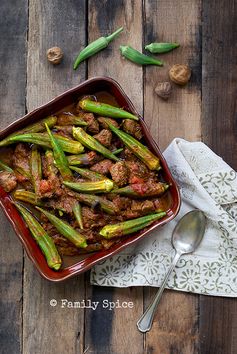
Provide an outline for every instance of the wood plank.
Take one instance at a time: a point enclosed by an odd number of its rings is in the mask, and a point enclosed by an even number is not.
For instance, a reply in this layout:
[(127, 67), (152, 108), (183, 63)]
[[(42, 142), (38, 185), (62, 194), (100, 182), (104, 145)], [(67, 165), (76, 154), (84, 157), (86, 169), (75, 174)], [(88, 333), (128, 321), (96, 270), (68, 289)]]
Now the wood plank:
[[(62, 0), (45, 1), (29, 0), (29, 43), (27, 87), (27, 107), (29, 111), (69, 88), (74, 86), (85, 79), (86, 69), (84, 63), (76, 73), (71, 67), (80, 47), (85, 45), (86, 33), (86, 21), (85, 17), (86, 11), (85, 1), (70, 0), (66, 2)], [(83, 352), (84, 311), (81, 309), (61, 308), (61, 299), (67, 299), (71, 301), (80, 301), (85, 298), (84, 285), (84, 275), (60, 284), (50, 283), (40, 277), (27, 258), (25, 264), (24, 284), (23, 353), (50, 353), (54, 354), (63, 353), (73, 354)], [(58, 66), (53, 66), (46, 60), (46, 50), (53, 46), (60, 46), (64, 52), (63, 62)], [(58, 300), (58, 306), (52, 308), (49, 303), (51, 298)]]
[[(119, 50), (119, 45), (129, 43), (140, 51), (142, 44), (142, 2), (129, 0), (130, 1), (112, 0), (108, 2), (89, 0), (88, 13), (88, 22), (89, 26), (88, 33), (88, 39), (91, 41), (101, 36), (111, 33), (119, 27), (124, 26), (124, 32), (105, 50), (92, 58), (88, 60), (88, 76), (102, 75), (106, 75), (118, 80), (139, 111), (143, 112), (143, 79), (142, 68), (122, 59)], [(142, 293), (142, 288), (119, 289), (92, 287), (88, 284), (87, 296), (102, 301), (107, 298), (110, 302), (118, 299), (122, 301), (132, 301), (135, 308), (127, 310), (117, 309), (110, 311), (102, 308), (96, 311), (86, 311), (85, 338), (85, 349), (87, 353), (100, 354), (126, 353), (130, 351), (137, 354), (143, 353), (143, 335), (136, 330), (136, 321), (143, 308)]]
[[(14, 120), (25, 113), (26, 59), (26, 32), (28, 19), (27, 0), (21, 0), (16, 4), (9, 0), (1, 2), (0, 41), (0, 58), (1, 72), (0, 95), (0, 106), (1, 128), (5, 127)], [(0, 214), (1, 224), (0, 241), (1, 245), (0, 250), (0, 315), (1, 322), (0, 335), (0, 353), (12, 353), (16, 354), (21, 353), (22, 339), (22, 285), (23, 253), (22, 248), (12, 228), (1, 210)]]
[[(236, 116), (237, 64), (237, 48), (235, 44), (237, 33), (237, 6), (236, 1), (232, 0), (226, 1), (222, 0), (218, 2), (218, 7), (212, 6), (209, 1), (203, 0), (203, 55), (202, 114), (202, 128), (204, 140), (214, 151), (222, 157), (236, 170), (237, 166), (236, 147), (237, 149), (236, 130)], [(201, 296), (200, 305), (200, 337), (201, 343), (200, 350), (203, 354), (208, 353), (225, 354), (236, 353), (237, 343), (237, 337), (236, 333), (237, 329), (237, 303), (236, 299), (232, 299), (208, 297)]]
[[(170, 0), (162, 0), (158, 2), (153, 0), (145, 0), (145, 33), (144, 38), (146, 44), (153, 42), (179, 42), (181, 47), (172, 52), (159, 56), (167, 63), (163, 68), (153, 67), (146, 67), (145, 72), (144, 116), (155, 139), (163, 150), (169, 144), (174, 137), (182, 137), (189, 140), (199, 140), (201, 135), (200, 123), (201, 115), (201, 62), (200, 58), (201, 44), (200, 32), (201, 16), (201, 0), (174, 1)], [(158, 354), (175, 353), (198, 353), (198, 296), (170, 291), (166, 291), (158, 309), (152, 329), (146, 336), (145, 352)], [(173, 94), (167, 102), (157, 97), (154, 91), (157, 81), (169, 81), (168, 71), (171, 66), (178, 63), (188, 64), (192, 69), (192, 80), (186, 87), (179, 87), (173, 84)], [(145, 289), (145, 306), (146, 308), (157, 289)]]

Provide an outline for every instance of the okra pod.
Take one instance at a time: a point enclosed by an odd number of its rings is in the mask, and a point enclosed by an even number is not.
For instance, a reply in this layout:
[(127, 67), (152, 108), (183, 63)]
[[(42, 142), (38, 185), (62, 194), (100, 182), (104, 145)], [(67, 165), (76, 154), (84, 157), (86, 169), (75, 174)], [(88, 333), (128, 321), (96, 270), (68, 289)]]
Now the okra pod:
[(106, 180), (90, 182), (70, 182), (64, 181), (63, 184), (72, 189), (80, 192), (91, 193), (103, 193), (109, 192), (113, 189), (114, 185), (113, 181), (108, 179)]
[(66, 180), (70, 180), (72, 177), (72, 173), (69, 167), (68, 161), (61, 146), (59, 141), (58, 140), (51, 132), (49, 128), (46, 123), (47, 134), (48, 133), (53, 151), (54, 158), (55, 164), (63, 178)]
[(76, 198), (82, 203), (83, 203), (89, 206), (94, 207), (97, 205), (100, 205), (101, 209), (105, 212), (110, 215), (114, 215), (118, 213), (118, 211), (115, 205), (110, 201), (102, 197), (100, 197), (96, 195), (80, 193), (75, 193)]
[(54, 243), (52, 239), (47, 233), (41, 225), (32, 215), (29, 211), (19, 204), (20, 203), (15, 202), (14, 204), (21, 214), (27, 225), (32, 235), (39, 246), (45, 257), (48, 265), (51, 268), (55, 270), (59, 270), (61, 266), (62, 262), (61, 258)]
[(80, 250), (79, 252), (84, 254), (89, 253), (95, 252), (102, 249), (102, 245), (100, 243), (96, 242), (96, 243), (89, 244), (86, 248)]
[[(47, 133), (24, 133), (26, 134), (16, 135), (12, 137), (10, 137), (7, 141), (1, 141), (0, 143), (0, 147), (18, 142), (23, 142), (35, 144), (41, 146), (45, 148), (51, 148), (51, 144), (50, 139)], [(53, 136), (57, 138), (63, 150), (63, 151), (74, 154), (79, 154), (83, 152), (84, 148), (80, 142), (64, 137), (58, 134), (53, 134)]]
[(15, 168), (14, 171), (14, 172), (19, 174), (26, 178), (28, 180), (32, 180), (32, 177), (30, 171), (27, 170), (22, 167), (19, 166)]
[(53, 151), (51, 150), (46, 150), (45, 155), (47, 166), (47, 176), (54, 176), (52, 177), (56, 176), (57, 172), (57, 168), (55, 166), (54, 162), (54, 158)]
[(91, 159), (89, 153), (87, 153), (83, 154), (73, 155), (67, 156), (68, 163), (73, 166), (76, 165), (91, 165)]
[(156, 220), (157, 220), (165, 216), (167, 214), (164, 212), (159, 212), (161, 213), (152, 214), (142, 217), (127, 221), (118, 223), (118, 224), (107, 225), (102, 228), (99, 233), (99, 234), (107, 239), (109, 239), (115, 237), (119, 237), (136, 232), (148, 226)]
[(76, 202), (73, 208), (73, 213), (80, 228), (80, 229), (84, 229), (83, 224), (82, 212), (80, 203), (78, 202)]
[(135, 120), (139, 120), (140, 119), (136, 116), (120, 108), (103, 103), (95, 101), (93, 101), (87, 98), (83, 99), (79, 102), (80, 107), (85, 111), (91, 112), (103, 116), (114, 118), (131, 119)]
[(90, 149), (98, 152), (104, 156), (110, 159), (115, 161), (119, 161), (119, 158), (114, 155), (111, 151), (106, 148), (93, 137), (86, 133), (83, 129), (79, 127), (77, 128), (73, 127), (73, 137), (77, 140), (83, 145)]
[(138, 158), (144, 162), (150, 170), (158, 170), (161, 168), (159, 158), (154, 155), (149, 149), (136, 139), (130, 135), (122, 131), (114, 126), (105, 118), (104, 119), (108, 126), (122, 141)]
[(115, 155), (118, 155), (120, 153), (124, 150), (123, 148), (119, 148), (111, 152)]
[(77, 69), (77, 68), (81, 62), (94, 55), (100, 51), (106, 48), (112, 40), (116, 37), (123, 31), (123, 27), (121, 27), (110, 35), (106, 37), (101, 37), (94, 41), (88, 45), (80, 52), (75, 61), (73, 66), (74, 70)]
[(19, 200), (28, 203), (32, 205), (39, 206), (45, 206), (45, 203), (41, 201), (37, 198), (37, 196), (34, 192), (26, 191), (28, 190), (19, 189), (14, 192), (13, 197), (17, 200)]
[(45, 131), (45, 123), (47, 123), (49, 127), (53, 127), (57, 122), (57, 117), (53, 116), (50, 116), (37, 122), (31, 125), (26, 126), (26, 127), (11, 134), (1, 141), (0, 142), (0, 146), (3, 146), (8, 145), (12, 143), (11, 140), (13, 138), (16, 136), (28, 133), (36, 133), (40, 132)]
[(164, 63), (161, 61), (149, 56), (145, 55), (142, 53), (129, 46), (120, 46), (120, 49), (122, 56), (131, 61), (139, 65), (154, 65), (163, 66)]
[(180, 45), (177, 43), (150, 43), (150, 44), (145, 46), (145, 49), (150, 51), (150, 52), (154, 54), (157, 53), (164, 53), (169, 52), (174, 49), (179, 47)]
[(12, 173), (14, 172), (12, 168), (11, 168), (7, 165), (1, 161), (0, 162), (0, 171), (6, 171)]
[(110, 180), (110, 179), (103, 175), (97, 172), (92, 171), (88, 169), (75, 167), (76, 166), (69, 166), (71, 170), (75, 171), (81, 175), (83, 177), (88, 179), (92, 181), (99, 181), (106, 180)]
[(169, 187), (169, 185), (161, 182), (155, 183), (151, 183), (147, 182), (149, 183), (145, 183), (131, 184), (122, 188), (116, 189), (115, 189), (111, 192), (117, 194), (121, 195), (135, 197), (139, 198), (148, 197), (156, 197), (162, 195)]
[(32, 178), (31, 178), (36, 195), (36, 197), (39, 193), (39, 183), (42, 178), (42, 171), (41, 156), (37, 148), (38, 147), (33, 147), (32, 151), (31, 152), (30, 164), (31, 174)]
[(63, 221), (54, 215), (43, 209), (39, 207), (36, 207), (36, 209), (42, 212), (59, 232), (62, 235), (75, 245), (75, 246), (79, 248), (83, 248), (87, 247), (87, 245), (86, 238), (75, 230), (74, 228), (64, 221)]

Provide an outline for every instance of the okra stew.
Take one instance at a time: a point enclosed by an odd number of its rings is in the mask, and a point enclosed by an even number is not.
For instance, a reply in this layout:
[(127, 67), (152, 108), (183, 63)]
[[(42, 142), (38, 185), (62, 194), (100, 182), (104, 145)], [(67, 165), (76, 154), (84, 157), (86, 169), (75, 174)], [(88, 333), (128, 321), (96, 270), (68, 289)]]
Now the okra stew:
[(59, 112), (10, 135), (0, 142), (0, 184), (5, 191), (11, 194), (11, 198), (45, 257), (49, 267), (59, 271), (64, 257), (73, 256), (110, 248), (114, 244), (120, 242), (121, 238), (143, 229), (164, 216), (169, 208), (169, 185), (162, 180), (160, 172), (161, 168), (159, 160), (145, 145), (138, 117), (113, 104), (104, 103), (103, 95), (97, 95), (81, 97), (79, 101)]

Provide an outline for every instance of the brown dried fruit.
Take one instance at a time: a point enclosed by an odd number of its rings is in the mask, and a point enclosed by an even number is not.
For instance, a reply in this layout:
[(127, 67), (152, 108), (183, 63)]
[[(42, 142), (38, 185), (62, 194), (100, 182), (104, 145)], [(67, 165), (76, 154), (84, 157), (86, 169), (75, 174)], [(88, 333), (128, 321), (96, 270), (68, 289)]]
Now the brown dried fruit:
[(156, 94), (163, 99), (165, 99), (165, 100), (169, 98), (172, 92), (172, 87), (170, 83), (171, 82), (159, 82), (156, 87), (155, 90)]
[(63, 53), (61, 49), (62, 48), (57, 47), (53, 47), (47, 50), (47, 57), (48, 61), (54, 65), (59, 64), (61, 61), (63, 57)]
[(170, 79), (177, 84), (181, 85), (185, 85), (189, 80), (191, 76), (191, 69), (186, 65), (178, 64), (174, 64), (176, 65), (173, 65), (169, 72)]

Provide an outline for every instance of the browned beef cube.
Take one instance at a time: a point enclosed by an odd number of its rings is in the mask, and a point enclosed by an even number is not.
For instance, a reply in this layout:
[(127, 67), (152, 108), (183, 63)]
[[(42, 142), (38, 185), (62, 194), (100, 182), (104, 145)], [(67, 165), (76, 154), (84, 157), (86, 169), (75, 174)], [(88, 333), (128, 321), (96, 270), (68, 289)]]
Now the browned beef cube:
[(139, 213), (139, 215), (144, 215), (155, 210), (155, 206), (153, 202), (149, 200), (141, 201), (133, 200), (131, 206), (131, 210)]
[(116, 127), (118, 127), (119, 126), (116, 120), (115, 120), (111, 118), (105, 117), (98, 117), (97, 120), (98, 120), (100, 124), (103, 129), (108, 129), (108, 126), (105, 120), (104, 119), (104, 118), (109, 119), (110, 123), (114, 125)]
[(83, 113), (85, 112), (79, 114), (80, 119), (81, 118), (88, 124), (87, 126), (87, 130), (89, 133), (96, 134), (99, 132), (99, 124), (93, 113)]
[(110, 171), (112, 178), (119, 187), (126, 185), (128, 183), (129, 171), (124, 161), (120, 161), (111, 166)]
[(142, 134), (142, 130), (140, 124), (134, 121), (135, 120), (128, 119), (124, 119), (123, 122), (122, 127), (125, 132), (135, 137), (136, 139), (141, 140), (143, 135)]
[(102, 174), (105, 175), (109, 173), (110, 169), (111, 168), (113, 164), (111, 160), (107, 159), (105, 159), (95, 164), (90, 168), (91, 170)]
[(103, 227), (105, 224), (106, 226), (107, 221), (102, 213), (98, 213), (91, 209), (91, 208), (84, 206), (82, 208), (82, 215), (84, 227), (86, 229), (92, 228)]
[(30, 171), (29, 162), (31, 151), (29, 147), (26, 144), (20, 143), (16, 146), (13, 157), (13, 164), (14, 168), (20, 167), (21, 168), (26, 171)]
[(131, 206), (132, 200), (130, 198), (117, 196), (114, 199), (113, 197), (113, 202), (115, 206), (116, 206), (118, 210), (125, 210), (130, 208)]
[(110, 147), (112, 138), (112, 134), (110, 130), (104, 129), (102, 129), (98, 134), (94, 135), (94, 138), (98, 141), (103, 145), (107, 147)]
[(15, 189), (15, 188), (17, 185), (17, 180), (16, 176), (12, 173), (6, 171), (2, 171), (1, 173), (0, 171), (0, 184), (6, 192), (10, 192)]

